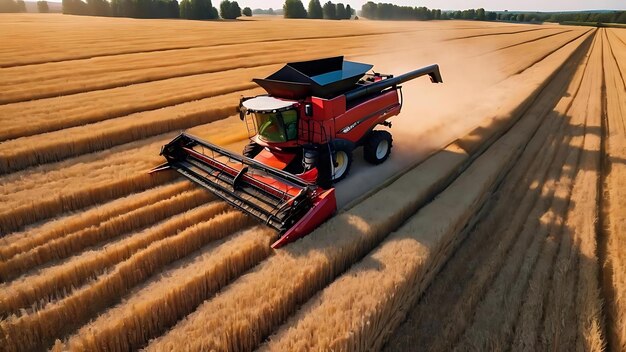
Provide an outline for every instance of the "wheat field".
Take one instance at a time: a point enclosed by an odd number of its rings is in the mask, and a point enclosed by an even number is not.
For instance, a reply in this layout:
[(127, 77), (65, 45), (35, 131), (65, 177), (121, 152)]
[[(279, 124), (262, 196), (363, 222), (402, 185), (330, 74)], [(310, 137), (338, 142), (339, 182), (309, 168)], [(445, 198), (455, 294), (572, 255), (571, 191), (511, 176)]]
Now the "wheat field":
[[(396, 22), (259, 19), (233, 21), (140, 20), (43, 14), (0, 14), (0, 32), (6, 35), (0, 50), (0, 351), (122, 351), (144, 349), (150, 351), (402, 351), (497, 350), (626, 351), (626, 105), (626, 29), (463, 21)], [(285, 63), (338, 55), (375, 65), (377, 72), (399, 74), (432, 63), (439, 63), (445, 84), (435, 86), (423, 80), (404, 83), (404, 111), (393, 120), (394, 154), (384, 165), (373, 167), (356, 161), (350, 177), (336, 185), (339, 213), (306, 237), (276, 251), (269, 246), (279, 235), (172, 172), (146, 173), (162, 161), (159, 148), (183, 129), (239, 153), (247, 141), (246, 127), (235, 114), (239, 97), (264, 93), (250, 79), (271, 74)]]

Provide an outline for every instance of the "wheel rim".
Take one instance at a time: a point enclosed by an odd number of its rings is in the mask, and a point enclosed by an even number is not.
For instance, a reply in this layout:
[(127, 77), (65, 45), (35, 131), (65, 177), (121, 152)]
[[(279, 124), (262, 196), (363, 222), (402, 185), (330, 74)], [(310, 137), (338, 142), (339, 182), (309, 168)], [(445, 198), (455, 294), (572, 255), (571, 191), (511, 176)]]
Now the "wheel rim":
[(376, 151), (376, 158), (379, 160), (383, 158), (384, 158), (387, 153), (389, 148), (389, 144), (387, 140), (382, 140), (378, 145)]
[(337, 179), (343, 176), (347, 169), (348, 163), (348, 157), (345, 151), (337, 151), (336, 154), (336, 162), (337, 166), (333, 169), (334, 178), (332, 179)]

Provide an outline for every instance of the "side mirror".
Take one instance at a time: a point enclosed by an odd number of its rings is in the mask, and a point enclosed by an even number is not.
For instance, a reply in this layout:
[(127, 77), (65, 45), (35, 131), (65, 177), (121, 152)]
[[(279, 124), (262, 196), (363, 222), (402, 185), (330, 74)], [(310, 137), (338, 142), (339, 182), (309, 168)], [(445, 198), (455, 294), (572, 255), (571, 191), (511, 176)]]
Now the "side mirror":
[(313, 113), (312, 104), (308, 103), (304, 105), (305, 115), (308, 116), (313, 116)]

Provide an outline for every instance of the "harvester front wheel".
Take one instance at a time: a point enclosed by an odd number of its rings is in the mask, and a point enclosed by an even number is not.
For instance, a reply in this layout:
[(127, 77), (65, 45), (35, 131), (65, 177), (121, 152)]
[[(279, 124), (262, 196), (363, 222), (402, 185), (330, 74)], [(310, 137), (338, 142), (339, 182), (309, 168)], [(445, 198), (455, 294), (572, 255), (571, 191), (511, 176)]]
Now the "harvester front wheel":
[(256, 157), (263, 149), (264, 148), (260, 145), (254, 142), (250, 142), (249, 144), (245, 146), (242, 153), (245, 157), (252, 158)]
[(333, 168), (333, 182), (338, 182), (345, 178), (349, 173), (353, 158), (351, 149), (339, 147), (335, 151), (335, 158)]
[(366, 141), (364, 145), (364, 157), (366, 161), (372, 164), (376, 165), (380, 164), (386, 160), (389, 156), (391, 152), (392, 144), (392, 137), (390, 133), (386, 131), (380, 131), (376, 130), (371, 132)]

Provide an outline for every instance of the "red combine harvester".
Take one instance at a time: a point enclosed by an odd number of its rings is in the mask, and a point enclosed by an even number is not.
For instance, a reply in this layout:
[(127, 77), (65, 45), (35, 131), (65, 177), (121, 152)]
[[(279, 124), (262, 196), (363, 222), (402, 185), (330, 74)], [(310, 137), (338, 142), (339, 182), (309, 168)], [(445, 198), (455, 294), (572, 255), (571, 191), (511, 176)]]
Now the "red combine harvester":
[(279, 231), (280, 237), (271, 247), (276, 248), (306, 235), (335, 213), (337, 206), (332, 185), (347, 176), (352, 162), (352, 151), (362, 145), (365, 160), (374, 165), (384, 162), (391, 152), (392, 138), (390, 132), (373, 129), (379, 125), (392, 127), (388, 119), (400, 113), (402, 106), (402, 93), (399, 84), (427, 74), (433, 83), (442, 83), (438, 65), (432, 65), (396, 77), (377, 73), (367, 74), (373, 65), (346, 61), (341, 56), (310, 61), (290, 63), (265, 79), (253, 79), (269, 94), (241, 99), (239, 109), (241, 119), (246, 122), (251, 142), (243, 149), (243, 156), (238, 155), (189, 134), (182, 133), (162, 148), (161, 153), (167, 161), (150, 172), (154, 172), (171, 168), (209, 190), (232, 205), (255, 217)]

